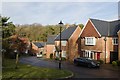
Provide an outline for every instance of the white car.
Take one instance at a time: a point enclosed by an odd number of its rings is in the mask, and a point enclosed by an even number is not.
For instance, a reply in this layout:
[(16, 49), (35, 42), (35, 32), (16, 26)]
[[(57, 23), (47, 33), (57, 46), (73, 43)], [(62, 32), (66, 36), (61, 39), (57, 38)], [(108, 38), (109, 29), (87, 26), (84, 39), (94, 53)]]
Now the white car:
[(42, 54), (41, 53), (37, 53), (37, 57), (41, 58), (42, 56)]

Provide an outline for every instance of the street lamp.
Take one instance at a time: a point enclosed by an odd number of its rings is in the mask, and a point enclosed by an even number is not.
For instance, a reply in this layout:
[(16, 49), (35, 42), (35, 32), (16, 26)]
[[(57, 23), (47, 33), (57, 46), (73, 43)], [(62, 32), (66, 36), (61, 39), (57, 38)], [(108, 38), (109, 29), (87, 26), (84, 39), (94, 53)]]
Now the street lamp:
[(61, 20), (59, 24), (60, 26), (60, 49), (59, 53), (60, 51), (59, 56), (59, 69), (61, 69), (61, 59), (62, 61), (61, 54), (62, 50), (61, 49), (61, 29), (63, 24)]
[(105, 44), (105, 65), (106, 63), (106, 44), (107, 38), (106, 37), (104, 38)]

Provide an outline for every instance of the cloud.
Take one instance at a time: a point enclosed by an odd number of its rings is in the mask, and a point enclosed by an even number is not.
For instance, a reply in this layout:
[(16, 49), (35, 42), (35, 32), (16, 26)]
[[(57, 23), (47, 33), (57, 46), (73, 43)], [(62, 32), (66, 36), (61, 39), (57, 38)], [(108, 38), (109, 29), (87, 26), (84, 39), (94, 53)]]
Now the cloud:
[(77, 2), (58, 2), (5, 2), (4, 1), (2, 11), (3, 9), (3, 15), (5, 15), (11, 17), (11, 19), (10, 20), (17, 24), (30, 24), (34, 23), (49, 24), (56, 24), (60, 21), (58, 20), (63, 20), (65, 24), (66, 23), (72, 23), (70, 24), (77, 23), (84, 23), (86, 22), (88, 18), (93, 17), (91, 18), (107, 19), (105, 20), (111, 19), (116, 17), (110, 17), (117, 15), (117, 7), (116, 2)]

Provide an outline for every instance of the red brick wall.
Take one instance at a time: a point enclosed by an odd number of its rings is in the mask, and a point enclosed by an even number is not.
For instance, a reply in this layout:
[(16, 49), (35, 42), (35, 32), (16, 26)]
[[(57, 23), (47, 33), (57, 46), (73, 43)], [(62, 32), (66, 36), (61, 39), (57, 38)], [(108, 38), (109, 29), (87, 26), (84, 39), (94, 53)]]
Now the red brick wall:
[(119, 51), (118, 56), (119, 61), (120, 59), (120, 30), (118, 33), (118, 39), (119, 37), (118, 44), (119, 48), (118, 46), (118, 53)]
[(46, 58), (50, 58), (50, 54), (53, 53), (53, 52), (55, 45), (49, 45), (51, 44), (47, 45), (46, 46)]
[(78, 49), (78, 43), (77, 43), (79, 35), (80, 35), (81, 30), (82, 29), (78, 26), (70, 38), (69, 37), (68, 44), (67, 51), (69, 54), (69, 60), (71, 61), (75, 60), (73, 59), (79, 56)]

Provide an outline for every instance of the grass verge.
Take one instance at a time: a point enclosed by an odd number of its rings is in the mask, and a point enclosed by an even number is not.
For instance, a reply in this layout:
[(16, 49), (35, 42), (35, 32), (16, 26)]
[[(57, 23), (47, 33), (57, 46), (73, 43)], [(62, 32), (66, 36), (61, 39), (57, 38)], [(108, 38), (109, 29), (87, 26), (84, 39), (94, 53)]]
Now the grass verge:
[(17, 78), (62, 78), (72, 75), (72, 72), (65, 70), (53, 69), (47, 68), (37, 67), (29, 65), (19, 63), (18, 65), (18, 69), (15, 69), (15, 60), (13, 59), (5, 59), (4, 62), (4, 64), (2, 72), (2, 78), (5, 79), (7, 78), (10, 79), (14, 78), (12, 79)]

